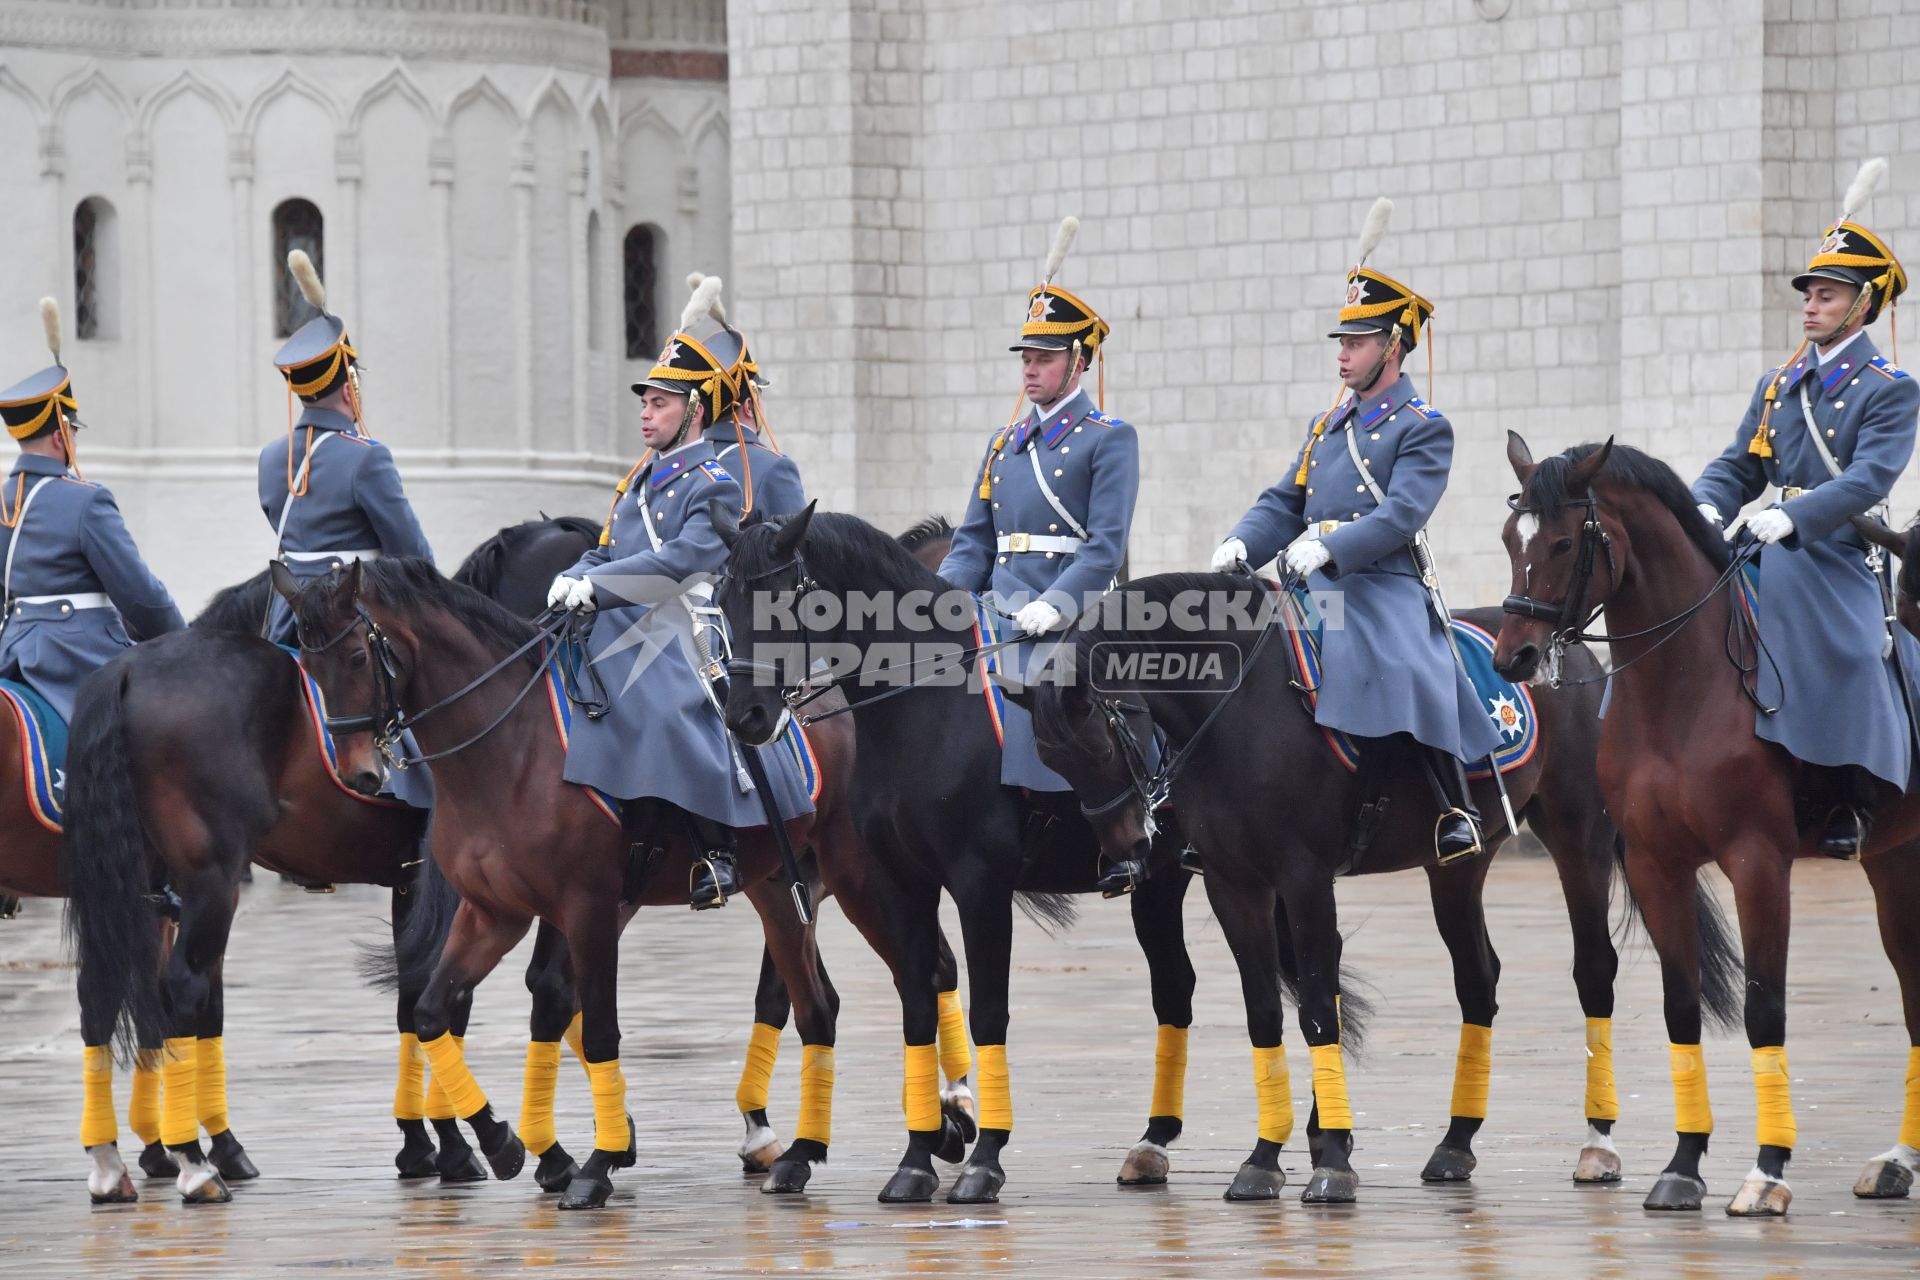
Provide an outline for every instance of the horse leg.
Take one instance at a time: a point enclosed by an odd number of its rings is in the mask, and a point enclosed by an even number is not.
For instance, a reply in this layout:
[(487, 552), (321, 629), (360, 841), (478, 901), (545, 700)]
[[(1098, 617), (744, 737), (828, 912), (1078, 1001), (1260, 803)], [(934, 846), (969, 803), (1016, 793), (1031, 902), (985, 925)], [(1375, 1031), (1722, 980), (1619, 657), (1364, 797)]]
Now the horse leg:
[(812, 928), (799, 922), (783, 882), (763, 879), (746, 892), (762, 919), (767, 949), (785, 983), (802, 1043), (801, 1094), (794, 1141), (773, 1163), (761, 1191), (770, 1194), (795, 1194), (805, 1190), (813, 1164), (826, 1162), (830, 1140), (836, 1025), (839, 1000), (817, 955)]
[(1899, 977), (1905, 1020), (1911, 1045), (1906, 1070), (1904, 1111), (1898, 1139), (1892, 1148), (1869, 1161), (1853, 1188), (1857, 1197), (1878, 1199), (1907, 1197), (1920, 1166), (1920, 931), (1920, 856), (1920, 845), (1911, 845), (1863, 859), (1875, 899), (1883, 946)]
[(1670, 1043), (1670, 1065), (1675, 1103), (1676, 1149), (1642, 1205), (1649, 1210), (1700, 1210), (1706, 1191), (1699, 1164), (1708, 1147), (1712, 1126), (1703, 1051), (1701, 1047), (1700, 938), (1693, 897), (1696, 874), (1689, 868), (1677, 868), (1637, 851), (1638, 846), (1629, 841), (1628, 877), (1661, 963), (1664, 1012)]
[(1192, 1021), (1192, 996), (1196, 979), (1185, 944), (1182, 905), (1192, 875), (1171, 868), (1142, 882), (1130, 896), (1134, 935), (1148, 963), (1152, 1004), (1157, 1024), (1153, 1085), (1149, 1117), (1143, 1136), (1128, 1153), (1116, 1181), (1123, 1185), (1164, 1184), (1171, 1168), (1168, 1147), (1182, 1132), (1188, 1032)]
[(198, 1032), (196, 1074), (196, 1104), (199, 1123), (209, 1137), (208, 1159), (228, 1182), (255, 1180), (260, 1174), (231, 1130), (227, 1107), (227, 1077), (223, 1038), (224, 1008), (224, 955), (211, 967), (206, 1001)]
[(619, 1054), (620, 1033), (617, 1014), (617, 948), (621, 919), (612, 893), (604, 896), (589, 894), (569, 904), (563, 926), (581, 1007), (583, 1047), (595, 1114), (595, 1143), (591, 1154), (569, 1181), (559, 1203), (564, 1210), (601, 1208), (612, 1194), (611, 1172), (637, 1163), (637, 1133), (626, 1107), (626, 1085)]
[(908, 1146), (897, 1169), (877, 1196), (882, 1203), (928, 1202), (940, 1183), (931, 1163), (935, 1155), (953, 1162), (965, 1154), (958, 1127), (942, 1113), (938, 1089), (936, 973), (939, 893), (937, 886), (900, 887), (891, 911), (898, 961), (893, 977), (901, 1004), (904, 1051), (902, 1102), (908, 1129)]
[[(141, 1037), (133, 1062), (133, 1080), (128, 1112), (128, 1126), (144, 1145), (138, 1163), (146, 1177), (178, 1177), (179, 1167), (161, 1140), (163, 1039), (156, 1032)], [(173, 932), (172, 921), (164, 916), (156, 916), (156, 958), (163, 958), (169, 953)], [(85, 1026), (85, 1012), (83, 1008), (83, 1030)]]
[(1500, 966), (1486, 929), (1483, 890), (1491, 858), (1473, 858), (1466, 866), (1429, 867), (1430, 898), (1439, 932), (1450, 953), (1462, 1022), (1456, 1058), (1449, 1127), (1420, 1175), (1424, 1183), (1462, 1182), (1469, 1180), (1478, 1162), (1470, 1146), (1486, 1117), (1490, 1084), (1492, 1026), (1497, 1010), (1496, 990)]
[(139, 1199), (117, 1146), (118, 1135), (112, 1089), (114, 1021), (93, 1016), (82, 1004), (83, 1069), (83, 1107), (80, 1138), (92, 1165), (87, 1180), (90, 1197), (93, 1204), (130, 1203)]
[(973, 1060), (964, 1005), (959, 989), (958, 964), (943, 928), (938, 935), (938, 951), (935, 977), (938, 1013), (938, 1045), (941, 1070), (945, 1082), (941, 1090), (942, 1112), (959, 1127), (963, 1141), (970, 1144), (977, 1138), (977, 1103), (971, 1083)]
[(532, 1002), (518, 1135), (528, 1152), (538, 1157), (534, 1183), (544, 1192), (563, 1192), (579, 1167), (557, 1138), (554, 1104), (562, 1056), (562, 1042), (573, 1027), (578, 1005), (570, 972), (570, 958), (564, 937), (547, 921), (537, 925), (534, 950), (525, 978)]
[(1357, 1198), (1358, 1178), (1351, 1166), (1352, 1118), (1340, 1041), (1338, 990), (1343, 941), (1339, 933), (1332, 880), (1322, 868), (1309, 866), (1282, 890), (1299, 969), (1298, 1019), (1312, 1059), (1314, 1105), (1319, 1132), (1313, 1171), (1301, 1197), (1303, 1203), (1351, 1203)]
[[(403, 1136), (403, 1145), (394, 1160), (399, 1179), (412, 1180), (435, 1175), (436, 1146), (426, 1130), (426, 1059), (414, 1030), (414, 1010), (420, 991), (407, 977), (406, 966), (396, 965), (400, 972), (396, 997), (396, 1021), (399, 1039), (397, 1072), (393, 1109), (395, 1121)], [(401, 937), (414, 897), (408, 885), (395, 886), (391, 894), (390, 929), (397, 955)]]
[(1796, 1138), (1785, 1052), (1786, 1013), (1785, 1002), (1790, 920), (1790, 876), (1792, 849), (1778, 850), (1756, 840), (1723, 861), (1733, 885), (1748, 975), (1745, 1015), (1756, 1092), (1758, 1153), (1755, 1165), (1727, 1207), (1729, 1216), (1784, 1216), (1793, 1196), (1784, 1176)]
[(178, 933), (166, 966), (164, 989), (170, 1032), (164, 1043), (162, 1140), (182, 1166), (175, 1185), (186, 1204), (225, 1203), (232, 1196), (219, 1170), (207, 1161), (201, 1149), (198, 1096), (199, 1038), (213, 994), (214, 976), (226, 946), (235, 905), (230, 876), (212, 857), (187, 874), (175, 873), (174, 886), (183, 901)]
[(1286, 1180), (1278, 1156), (1292, 1132), (1294, 1118), (1283, 1038), (1284, 1015), (1279, 977), (1279, 946), (1276, 922), (1276, 894), (1269, 885), (1233, 884), (1217, 872), (1204, 878), (1208, 895), (1240, 974), (1252, 1053), (1258, 1112), (1257, 1141), (1223, 1196), (1228, 1201), (1277, 1200)]
[(1006, 1052), (1012, 936), (1012, 894), (1004, 887), (988, 882), (956, 897), (959, 904), (973, 1000), (970, 1023), (979, 1063), (979, 1127), (977, 1141), (948, 1194), (949, 1204), (995, 1203), (1006, 1178), (998, 1157), (1010, 1138), (1013, 1116)]
[(1618, 836), (1603, 813), (1575, 826), (1552, 806), (1536, 805), (1528, 820), (1553, 857), (1562, 887), (1572, 933), (1574, 982), (1585, 1020), (1586, 1063), (1584, 1105), (1587, 1130), (1572, 1179), (1578, 1184), (1611, 1183), (1620, 1181), (1624, 1169), (1612, 1135), (1619, 1111), (1611, 1038), (1611, 1026), (1618, 961), (1610, 930), (1610, 894)]
[(431, 1066), (433, 1089), (429, 1095), (429, 1116), (436, 1111), (434, 1093), (443, 1094), (452, 1117), (463, 1118), (473, 1131), (495, 1176), (506, 1181), (516, 1176), (524, 1165), (525, 1149), (507, 1124), (495, 1117), (485, 1095), (464, 1060), (463, 1037), (454, 1035), (454, 1018), (465, 1019), (473, 989), (526, 933), (530, 920), (493, 917), (464, 899), (457, 909), (440, 956), (415, 1006), (416, 1033)]
[(744, 1176), (757, 1176), (766, 1172), (782, 1154), (782, 1145), (768, 1118), (770, 1086), (781, 1037), (791, 1012), (791, 1000), (769, 948), (763, 944), (762, 963), (754, 1000), (755, 1019), (736, 1092), (736, 1105), (742, 1116), (745, 1132), (738, 1151)]

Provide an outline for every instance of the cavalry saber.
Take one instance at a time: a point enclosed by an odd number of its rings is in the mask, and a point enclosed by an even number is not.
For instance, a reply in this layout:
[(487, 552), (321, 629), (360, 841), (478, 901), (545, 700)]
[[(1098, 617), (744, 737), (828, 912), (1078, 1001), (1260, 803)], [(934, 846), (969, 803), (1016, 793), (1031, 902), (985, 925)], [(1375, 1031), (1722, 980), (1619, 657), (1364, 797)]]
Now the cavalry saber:
[[(1425, 530), (1421, 529), (1409, 543), (1421, 579), (1428, 592), (1430, 603), (1437, 616), (1460, 674), (1471, 684), (1471, 679), (1453, 629), (1453, 619), (1442, 594)], [(1517, 819), (1498, 763), (1497, 752), (1490, 752), (1486, 759), (1510, 835), (1517, 836)]]

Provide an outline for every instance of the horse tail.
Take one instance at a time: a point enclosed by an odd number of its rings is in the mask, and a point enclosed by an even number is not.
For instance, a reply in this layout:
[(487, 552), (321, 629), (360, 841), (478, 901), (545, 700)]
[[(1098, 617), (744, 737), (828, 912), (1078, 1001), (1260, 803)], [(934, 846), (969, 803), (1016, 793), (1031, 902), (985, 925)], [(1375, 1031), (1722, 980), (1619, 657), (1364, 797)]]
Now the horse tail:
[(416, 897), (397, 943), (395, 975), (397, 983), (410, 990), (422, 991), (437, 964), (461, 901), (460, 896), (443, 874), (423, 841), (421, 862), (410, 890)]
[(136, 793), (126, 723), (127, 668), (123, 663), (82, 684), (71, 728), (61, 868), (68, 891), (64, 920), (67, 939), (77, 954), (79, 996), (83, 1026), (91, 1043), (104, 1043), (110, 1035), (121, 1057), (130, 1056), (137, 1043), (158, 1043), (165, 1030), (158, 978), (160, 952), (158, 918), (150, 896), (149, 846)]
[[(1705, 1025), (1720, 1032), (1740, 1029), (1744, 1023), (1744, 968), (1739, 941), (1715, 895), (1696, 874), (1694, 900), (1700, 959), (1700, 997)], [(1624, 836), (1614, 833), (1614, 874), (1625, 888), (1627, 911), (1617, 938), (1624, 940), (1636, 924), (1643, 925), (1642, 911), (1625, 873), (1626, 844)]]
[[(1338, 983), (1340, 1044), (1357, 1060), (1365, 1043), (1375, 1004), (1360, 989), (1366, 983), (1357, 970), (1343, 963), (1340, 969)], [(1276, 899), (1275, 916), (1280, 982), (1283, 994), (1297, 1005), (1299, 1000), (1299, 968), (1284, 901)]]
[(1062, 894), (1040, 893), (1022, 891), (1015, 894), (1015, 900), (1025, 915), (1050, 935), (1072, 928), (1077, 922), (1077, 908), (1071, 897)]

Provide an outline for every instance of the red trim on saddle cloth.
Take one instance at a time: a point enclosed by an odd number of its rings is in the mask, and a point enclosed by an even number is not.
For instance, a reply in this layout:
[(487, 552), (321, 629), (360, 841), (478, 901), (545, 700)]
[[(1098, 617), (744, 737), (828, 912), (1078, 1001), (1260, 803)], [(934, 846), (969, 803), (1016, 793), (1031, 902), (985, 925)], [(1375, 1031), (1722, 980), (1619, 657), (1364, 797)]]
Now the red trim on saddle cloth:
[(326, 717), (318, 685), (295, 657), (299, 671), (304, 704), (307, 709), (315, 746), (326, 775), (342, 793), (359, 802), (379, 807), (406, 808), (405, 803), (391, 797), (367, 796), (347, 786), (338, 774), (337, 758), (332, 741), (324, 726)]
[[(10, 690), (0, 690), (0, 694), (13, 712), (17, 723), (23, 772), (23, 786), (29, 808), (37, 822), (50, 832), (60, 834), (64, 830), (59, 817), (47, 813), (38, 781), (51, 779), (52, 770), (29, 710), (22, 700)], [(39, 774), (36, 778), (36, 761), (39, 766)], [(51, 803), (53, 797), (47, 796), (47, 803)]]

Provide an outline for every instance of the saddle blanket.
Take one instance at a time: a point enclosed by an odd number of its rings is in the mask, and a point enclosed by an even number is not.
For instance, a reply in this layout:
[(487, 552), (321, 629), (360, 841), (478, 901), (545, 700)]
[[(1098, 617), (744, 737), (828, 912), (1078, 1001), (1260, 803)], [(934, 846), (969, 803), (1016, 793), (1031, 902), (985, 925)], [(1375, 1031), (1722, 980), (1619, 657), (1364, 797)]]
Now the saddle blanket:
[[(559, 740), (564, 752), (569, 746), (575, 709), (562, 674), (563, 665), (577, 672), (582, 655), (577, 644), (564, 645), (561, 654), (545, 664), (544, 687)], [(822, 791), (821, 773), (813, 751), (797, 721), (790, 718), (779, 742), (762, 750), (790, 752), (798, 764), (811, 801), (817, 805)], [(590, 800), (617, 826), (622, 820), (622, 801), (596, 788), (583, 786)]]
[[(1457, 617), (1451, 623), (1464, 665), (1480, 703), (1502, 736), (1493, 758), (1502, 774), (1528, 763), (1538, 747), (1538, 726), (1532, 694), (1528, 688), (1499, 678), (1491, 663), (1496, 637)], [(1324, 622), (1303, 588), (1294, 587), (1280, 609), (1309, 708), (1316, 706), (1320, 677), (1320, 652)], [(1349, 735), (1322, 726), (1322, 731), (1336, 755), (1349, 772), (1358, 771), (1359, 747)], [(1476, 781), (1492, 776), (1485, 760), (1469, 763), (1468, 777)]]
[(18, 728), (24, 787), (30, 810), (41, 826), (56, 833), (62, 830), (68, 727), (45, 699), (23, 683), (0, 679), (0, 694), (12, 709)]

